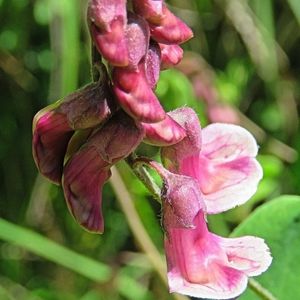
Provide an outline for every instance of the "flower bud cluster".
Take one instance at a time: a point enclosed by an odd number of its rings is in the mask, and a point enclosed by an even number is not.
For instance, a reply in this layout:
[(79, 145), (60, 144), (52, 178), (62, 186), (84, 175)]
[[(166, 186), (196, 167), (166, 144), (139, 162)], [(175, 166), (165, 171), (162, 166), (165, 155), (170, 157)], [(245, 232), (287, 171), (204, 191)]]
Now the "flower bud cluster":
[[(189, 27), (169, 10), (163, 0), (131, 0), (132, 10), (126, 9), (126, 1), (114, 0), (110, 1), (104, 0), (90, 0), (88, 8), (88, 22), (93, 42), (100, 53), (107, 61), (112, 69), (113, 90), (119, 105), (132, 117), (143, 124), (147, 142), (158, 145), (177, 142), (184, 137), (184, 130), (171, 118), (165, 112), (154, 92), (159, 76), (160, 70), (168, 68), (180, 62), (184, 53), (179, 45), (192, 37), (193, 33)], [(160, 126), (168, 129), (168, 135), (157, 130)]]
[(110, 178), (110, 167), (118, 161), (126, 157), (143, 141), (152, 144), (162, 146), (173, 144), (185, 138), (185, 130), (164, 111), (154, 92), (159, 77), (160, 69), (178, 63), (182, 57), (182, 49), (177, 45), (192, 37), (192, 31), (183, 22), (170, 12), (163, 1), (132, 1), (132, 10), (127, 9), (126, 0), (91, 0), (88, 5), (88, 20), (91, 37), (98, 52), (106, 61), (111, 72), (110, 77), (102, 62), (93, 62), (100, 76), (99, 80), (67, 96), (37, 113), (33, 122), (33, 156), (40, 173), (56, 184), (62, 184), (69, 209), (76, 220), (87, 230), (99, 233), (103, 232), (103, 221), (101, 209), (102, 186)]

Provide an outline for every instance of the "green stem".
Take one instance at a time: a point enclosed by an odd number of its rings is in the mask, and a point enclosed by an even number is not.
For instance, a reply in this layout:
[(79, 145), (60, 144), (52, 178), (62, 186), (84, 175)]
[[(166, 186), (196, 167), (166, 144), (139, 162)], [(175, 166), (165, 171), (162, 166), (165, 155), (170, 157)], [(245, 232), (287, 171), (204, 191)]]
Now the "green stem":
[(249, 282), (248, 284), (249, 288), (253, 290), (261, 299), (266, 300), (277, 300), (277, 298), (273, 296), (271, 292), (266, 289), (257, 281), (251, 278), (250, 280), (249, 278)]
[(126, 160), (127, 163), (134, 173), (140, 180), (149, 191), (151, 193), (155, 200), (161, 203), (161, 191), (159, 187), (146, 169), (140, 164), (136, 164), (136, 156), (135, 154), (131, 154)]

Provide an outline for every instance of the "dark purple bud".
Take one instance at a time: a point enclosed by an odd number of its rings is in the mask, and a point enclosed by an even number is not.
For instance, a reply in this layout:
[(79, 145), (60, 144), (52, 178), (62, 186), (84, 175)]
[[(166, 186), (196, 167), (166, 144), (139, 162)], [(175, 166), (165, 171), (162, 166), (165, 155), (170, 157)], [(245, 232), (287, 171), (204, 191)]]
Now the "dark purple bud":
[(92, 135), (88, 140), (88, 144), (96, 148), (99, 155), (101, 156), (102, 160), (110, 164), (113, 164), (122, 159), (126, 157), (139, 145), (142, 140), (144, 135), (144, 131), (141, 125), (135, 122), (132, 118), (122, 111), (120, 110), (101, 128)]
[(161, 52), (159, 47), (157, 43), (153, 41), (150, 44), (146, 58), (145, 63), (146, 76), (149, 86), (153, 89), (155, 88), (157, 83), (159, 79), (160, 70), (161, 58)]
[(169, 146), (177, 143), (181, 141), (186, 135), (184, 128), (183, 128), (168, 115), (166, 115), (166, 118), (162, 121), (155, 123), (151, 124), (147, 123), (142, 123), (145, 131), (145, 135), (144, 142), (154, 145), (159, 146)]
[(144, 1), (138, 0), (132, 0), (134, 11), (141, 16), (151, 23), (154, 24), (159, 25), (161, 22), (163, 18), (163, 0), (142, 0)]
[(161, 68), (163, 69), (167, 69), (172, 67), (176, 65), (182, 60), (183, 56), (183, 50), (180, 46), (173, 44), (175, 45), (171, 45), (161, 44), (160, 42), (159, 47), (160, 45), (161, 55)]
[(178, 18), (164, 5), (163, 8), (163, 14), (164, 16), (162, 20), (159, 25), (149, 24), (150, 26), (151, 37), (155, 40), (160, 43), (167, 44), (180, 44), (185, 42), (193, 37), (193, 33), (191, 29), (182, 21)]
[(64, 157), (69, 141), (74, 131), (70, 127), (66, 115), (60, 114), (53, 111), (54, 104), (38, 112), (34, 118), (33, 123), (33, 133), (32, 150), (34, 159), (39, 172), (44, 176), (56, 184), (60, 184), (63, 166)]
[(165, 112), (156, 96), (149, 85), (145, 73), (145, 68), (144, 63), (140, 63), (137, 70), (132, 70), (125, 68), (115, 68), (112, 75), (113, 79), (114, 87), (114, 91), (119, 103), (126, 112), (134, 118), (142, 122), (151, 123), (159, 122), (165, 118)]

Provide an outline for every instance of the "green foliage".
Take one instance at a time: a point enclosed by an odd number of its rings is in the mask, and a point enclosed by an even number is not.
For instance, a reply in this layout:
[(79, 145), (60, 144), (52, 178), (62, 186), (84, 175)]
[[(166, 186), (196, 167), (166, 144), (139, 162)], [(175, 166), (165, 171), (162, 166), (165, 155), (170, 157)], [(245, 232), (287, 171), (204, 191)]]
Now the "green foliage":
[[(281, 300), (296, 299), (300, 294), (299, 280), (300, 276), (300, 238), (299, 234), (300, 230), (300, 196), (292, 196), (286, 195), (275, 199), (259, 208), (235, 229), (231, 236), (252, 235), (264, 238), (269, 246), (273, 257), (273, 261), (270, 270), (257, 278), (261, 285), (272, 292), (274, 296)], [(247, 300), (253, 299), (250, 293), (245, 293), (240, 299)]]

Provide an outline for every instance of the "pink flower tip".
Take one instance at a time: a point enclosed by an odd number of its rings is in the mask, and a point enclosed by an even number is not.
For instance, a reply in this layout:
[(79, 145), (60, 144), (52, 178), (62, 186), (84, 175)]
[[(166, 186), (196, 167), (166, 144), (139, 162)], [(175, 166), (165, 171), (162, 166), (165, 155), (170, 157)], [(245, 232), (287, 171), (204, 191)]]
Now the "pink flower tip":
[(142, 122), (151, 123), (159, 122), (165, 118), (165, 112), (156, 96), (149, 85), (146, 76), (145, 71), (145, 67), (143, 63), (141, 63), (136, 70), (132, 70), (125, 68), (115, 68), (113, 71), (113, 75), (114, 91), (116, 96), (119, 103), (125, 111), (135, 119)]
[(141, 123), (145, 131), (145, 135), (144, 142), (154, 145), (159, 146), (167, 146), (175, 144), (179, 142), (186, 137), (185, 130), (175, 121), (167, 114), (165, 119), (159, 122), (155, 123)]
[(178, 18), (164, 5), (163, 8), (163, 18), (159, 25), (151, 24), (150, 22), (150, 29), (151, 35), (153, 39), (160, 43), (167, 44), (180, 44), (185, 42), (193, 37), (193, 33), (191, 29), (182, 21)]
[(161, 68), (163, 69), (167, 69), (172, 67), (176, 65), (182, 60), (183, 56), (183, 50), (180, 46), (176, 45), (168, 45), (160, 43), (159, 45), (161, 50)]

